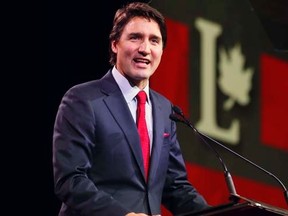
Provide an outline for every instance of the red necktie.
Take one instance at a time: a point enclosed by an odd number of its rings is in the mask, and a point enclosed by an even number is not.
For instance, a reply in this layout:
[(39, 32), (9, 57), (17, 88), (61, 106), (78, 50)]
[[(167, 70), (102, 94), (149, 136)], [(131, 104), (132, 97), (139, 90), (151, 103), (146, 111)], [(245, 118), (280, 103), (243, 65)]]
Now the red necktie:
[(136, 122), (140, 138), (141, 143), (142, 153), (146, 178), (147, 180), (148, 174), (149, 165), (150, 151), (150, 144), (148, 132), (145, 117), (145, 112), (146, 96), (147, 98), (145, 91), (140, 91), (137, 95), (137, 120)]

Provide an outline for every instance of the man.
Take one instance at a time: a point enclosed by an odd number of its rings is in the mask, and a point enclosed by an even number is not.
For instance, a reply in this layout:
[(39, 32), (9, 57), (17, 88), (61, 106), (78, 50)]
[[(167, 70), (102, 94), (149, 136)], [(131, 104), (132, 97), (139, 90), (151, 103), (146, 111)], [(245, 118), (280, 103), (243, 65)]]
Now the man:
[[(158, 67), (167, 39), (166, 27), (163, 16), (155, 9), (144, 3), (130, 3), (117, 11), (114, 18), (113, 27), (110, 35), (111, 55), (110, 63), (114, 66), (103, 78), (74, 86), (65, 94), (60, 104), (55, 123), (53, 138), (53, 158), (55, 189), (56, 194), (63, 203), (59, 215), (64, 216), (84, 215), (91, 216), (133, 216), (161, 215), (161, 203), (174, 214), (178, 214), (188, 211), (197, 211), (207, 207), (206, 201), (188, 181), (184, 162), (176, 135), (176, 125), (168, 118), (172, 111), (172, 104), (163, 96), (149, 88), (149, 79)], [(137, 96), (140, 91), (144, 96), (144, 116), (138, 118), (139, 107), (137, 102), (141, 99)], [(146, 143), (147, 153), (140, 147)], [(148, 130), (142, 133), (140, 127)], [(142, 143), (142, 134), (146, 135)]]

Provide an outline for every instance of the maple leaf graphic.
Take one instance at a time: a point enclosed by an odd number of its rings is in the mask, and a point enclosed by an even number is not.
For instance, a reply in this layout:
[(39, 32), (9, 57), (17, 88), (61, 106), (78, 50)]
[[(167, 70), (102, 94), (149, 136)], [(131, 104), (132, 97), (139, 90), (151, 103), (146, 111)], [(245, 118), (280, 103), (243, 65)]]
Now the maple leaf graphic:
[(223, 93), (230, 97), (225, 101), (223, 106), (224, 110), (229, 110), (233, 107), (236, 101), (241, 105), (247, 105), (250, 101), (249, 92), (252, 86), (251, 79), (254, 71), (250, 68), (244, 69), (244, 63), (245, 59), (241, 52), (241, 48), (239, 44), (236, 44), (230, 51), (228, 55), (223, 48), (220, 48), (220, 61), (219, 66), (220, 76), (218, 82), (220, 88)]

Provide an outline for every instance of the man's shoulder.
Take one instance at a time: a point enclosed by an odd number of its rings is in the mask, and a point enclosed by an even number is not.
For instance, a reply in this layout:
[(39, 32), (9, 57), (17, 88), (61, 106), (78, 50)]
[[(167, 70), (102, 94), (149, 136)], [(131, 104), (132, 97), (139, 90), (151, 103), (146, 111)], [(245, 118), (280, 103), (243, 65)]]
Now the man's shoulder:
[(109, 70), (104, 76), (98, 79), (91, 80), (76, 84), (69, 89), (68, 91), (85, 92), (95, 91), (97, 89), (101, 88), (101, 86), (105, 85), (105, 82), (110, 82), (108, 81), (112, 79), (112, 76)]
[(99, 88), (100, 83), (100, 79), (96, 79), (98, 80), (91, 80), (76, 84), (69, 89), (68, 90), (67, 92), (86, 92), (91, 90), (91, 91), (96, 88)]

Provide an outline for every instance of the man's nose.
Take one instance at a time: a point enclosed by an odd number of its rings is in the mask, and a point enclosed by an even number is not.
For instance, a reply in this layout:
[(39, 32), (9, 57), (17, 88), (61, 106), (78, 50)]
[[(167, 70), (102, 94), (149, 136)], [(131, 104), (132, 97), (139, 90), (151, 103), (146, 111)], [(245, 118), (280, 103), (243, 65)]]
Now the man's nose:
[(147, 54), (150, 52), (150, 48), (149, 41), (148, 43), (145, 39), (144, 41), (142, 41), (140, 45), (138, 50), (139, 50), (140, 53)]

